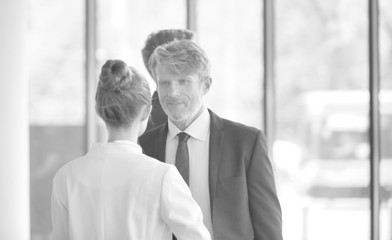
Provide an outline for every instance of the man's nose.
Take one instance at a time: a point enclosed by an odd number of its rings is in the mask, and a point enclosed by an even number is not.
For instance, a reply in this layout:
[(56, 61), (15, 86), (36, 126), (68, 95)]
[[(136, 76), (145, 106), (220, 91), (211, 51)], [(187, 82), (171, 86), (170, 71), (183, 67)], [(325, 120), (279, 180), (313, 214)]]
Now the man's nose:
[(179, 94), (180, 91), (179, 86), (176, 82), (172, 82), (170, 85), (169, 90), (169, 94), (174, 96)]

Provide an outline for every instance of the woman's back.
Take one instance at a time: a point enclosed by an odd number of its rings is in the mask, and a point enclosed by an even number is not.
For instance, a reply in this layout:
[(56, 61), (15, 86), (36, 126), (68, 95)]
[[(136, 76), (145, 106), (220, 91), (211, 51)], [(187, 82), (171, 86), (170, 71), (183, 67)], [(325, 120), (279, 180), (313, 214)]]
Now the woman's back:
[[(162, 163), (143, 154), (141, 149), (137, 144), (129, 142), (111, 142), (94, 146), (88, 154), (81, 158), (72, 161), (60, 169), (54, 180), (54, 204), (62, 204), (63, 208), (54, 208), (53, 211), (60, 211), (68, 209), (68, 221), (54, 225), (61, 226), (69, 223), (68, 233), (60, 231), (53, 231), (60, 233), (55, 239), (98, 239), (171, 239), (171, 228), (178, 229), (178, 235), (195, 236), (188, 239), (205, 239), (197, 236), (197, 232), (192, 233), (192, 228), (198, 229), (202, 226), (192, 225), (193, 222), (203, 223), (197, 219), (201, 216), (198, 211), (192, 211), (196, 205), (193, 201), (188, 190), (182, 181), (178, 181), (180, 176), (173, 166)], [(188, 226), (191, 232), (185, 233)], [(189, 221), (190, 227), (184, 221)], [(59, 212), (54, 216), (63, 214)]]

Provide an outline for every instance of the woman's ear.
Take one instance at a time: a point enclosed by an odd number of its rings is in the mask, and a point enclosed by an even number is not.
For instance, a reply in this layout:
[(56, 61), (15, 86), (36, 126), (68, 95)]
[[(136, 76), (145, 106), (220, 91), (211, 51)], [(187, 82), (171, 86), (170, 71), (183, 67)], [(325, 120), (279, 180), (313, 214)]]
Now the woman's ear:
[(152, 107), (151, 105), (147, 105), (147, 106), (142, 107), (142, 116), (141, 120), (143, 121), (149, 118), (151, 111)]
[(212, 83), (212, 78), (208, 76), (208, 78), (207, 76), (204, 80), (203, 91), (204, 94), (208, 93), (209, 90)]

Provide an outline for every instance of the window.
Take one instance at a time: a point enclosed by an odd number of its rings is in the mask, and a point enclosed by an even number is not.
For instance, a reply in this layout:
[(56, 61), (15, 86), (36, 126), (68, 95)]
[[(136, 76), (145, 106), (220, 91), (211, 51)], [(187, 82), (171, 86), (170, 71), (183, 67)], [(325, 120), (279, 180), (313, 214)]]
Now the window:
[(277, 121), (276, 125), (277, 137), (273, 147), (273, 154), (277, 167), (277, 182), (284, 215), (284, 236), (291, 239), (369, 239), (370, 235), (369, 219), (370, 213), (369, 188), (369, 143), (367, 131), (368, 127), (368, 55), (367, 2), (363, 0), (359, 1), (346, 0), (342, 1), (278, 0), (276, 4), (276, 65)]
[(30, 0), (29, 49), (29, 80), (30, 90), (29, 94), (30, 140), (30, 156), (31, 236), (31, 240), (48, 239), (51, 231), (51, 218), (50, 205), (52, 180), (57, 169), (70, 160), (84, 154), (86, 149), (85, 126), (85, 103), (84, 34), (84, 2), (72, 0), (66, 2), (57, 0)]
[[(368, 115), (369, 109), (368, 2), (364, 0), (279, 0), (274, 2), (274, 46), (274, 84), (276, 96), (275, 116), (276, 139), (268, 139), (273, 143), (270, 155), (275, 172), (276, 183), (283, 212), (283, 232), (285, 239), (296, 240), (350, 239), (363, 240), (370, 238), (369, 158)], [(55, 172), (67, 162), (84, 154), (87, 150), (86, 93), (86, 58), (85, 40), (86, 26), (85, 1), (30, 0), (30, 34), (29, 38), (30, 82), (31, 240), (48, 240), (51, 230), (50, 201), (52, 180)], [(223, 117), (265, 130), (262, 125), (264, 114), (270, 114), (263, 109), (263, 53), (263, 1), (255, 0), (242, 1), (236, 0), (215, 1), (201, 0), (196, 2), (194, 19), (197, 41), (211, 59), (213, 84), (206, 98), (207, 106)], [(142, 61), (141, 50), (148, 34), (159, 29), (186, 28), (187, 11), (186, 1), (178, 0), (158, 1), (115, 0), (109, 1), (97, 0), (96, 70), (97, 76), (103, 63), (108, 59), (122, 59), (136, 68), (149, 79), (153, 91), (155, 86)], [(380, 240), (391, 239), (392, 180), (389, 174), (392, 170), (391, 132), (392, 128), (392, 16), (389, 12), (392, 7), (392, 1), (380, 0), (380, 67), (382, 93), (380, 97), (381, 125), (381, 156), (380, 177), (381, 185)], [(99, 122), (99, 141), (107, 140), (103, 124)]]
[(223, 117), (250, 125), (258, 128), (262, 128), (262, 74), (262, 7), (262, 2), (254, 0), (245, 2), (237, 0), (213, 1), (202, 0), (198, 1), (197, 14), (197, 34), (200, 45), (205, 50), (211, 61), (212, 86), (209, 92), (206, 96), (207, 106)]
[(392, 8), (392, 1), (381, 0), (379, 9), (380, 13), (380, 30), (379, 34), (380, 40), (380, 85), (384, 94), (380, 96), (381, 123), (380, 121), (381, 146), (380, 179), (382, 197), (380, 217), (380, 236), (384, 239), (392, 238), (391, 220), (392, 222), (392, 213), (391, 209), (392, 205), (392, 180), (391, 176), (392, 166), (392, 140), (392, 102), (392, 70), (390, 66), (392, 66), (392, 19), (390, 11)]

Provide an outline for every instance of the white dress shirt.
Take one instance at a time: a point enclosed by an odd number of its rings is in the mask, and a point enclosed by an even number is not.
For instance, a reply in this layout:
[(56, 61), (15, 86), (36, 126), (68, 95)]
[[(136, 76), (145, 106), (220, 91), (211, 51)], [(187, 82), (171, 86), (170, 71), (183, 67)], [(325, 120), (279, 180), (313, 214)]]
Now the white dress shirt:
[(94, 145), (87, 154), (64, 165), (57, 173), (53, 182), (52, 204), (53, 240), (67, 239), (78, 240), (92, 239), (97, 240), (155, 240), (159, 239), (170, 240), (173, 232), (178, 239), (195, 240), (211, 240), (208, 230), (203, 224), (201, 209), (192, 198), (188, 187), (175, 167), (158, 161), (143, 154), (140, 146), (129, 141), (120, 141)]
[[(189, 155), (189, 185), (192, 195), (201, 208), (203, 215), (204, 223), (213, 237), (212, 231), (211, 210), (210, 205), (209, 182), (209, 147), (210, 125), (210, 117), (207, 108), (204, 108), (202, 114), (184, 130), (191, 137), (187, 140)], [(175, 165), (175, 158), (178, 142), (178, 138), (177, 134), (181, 132), (169, 119), (168, 124), (168, 132), (166, 146), (166, 163)]]

